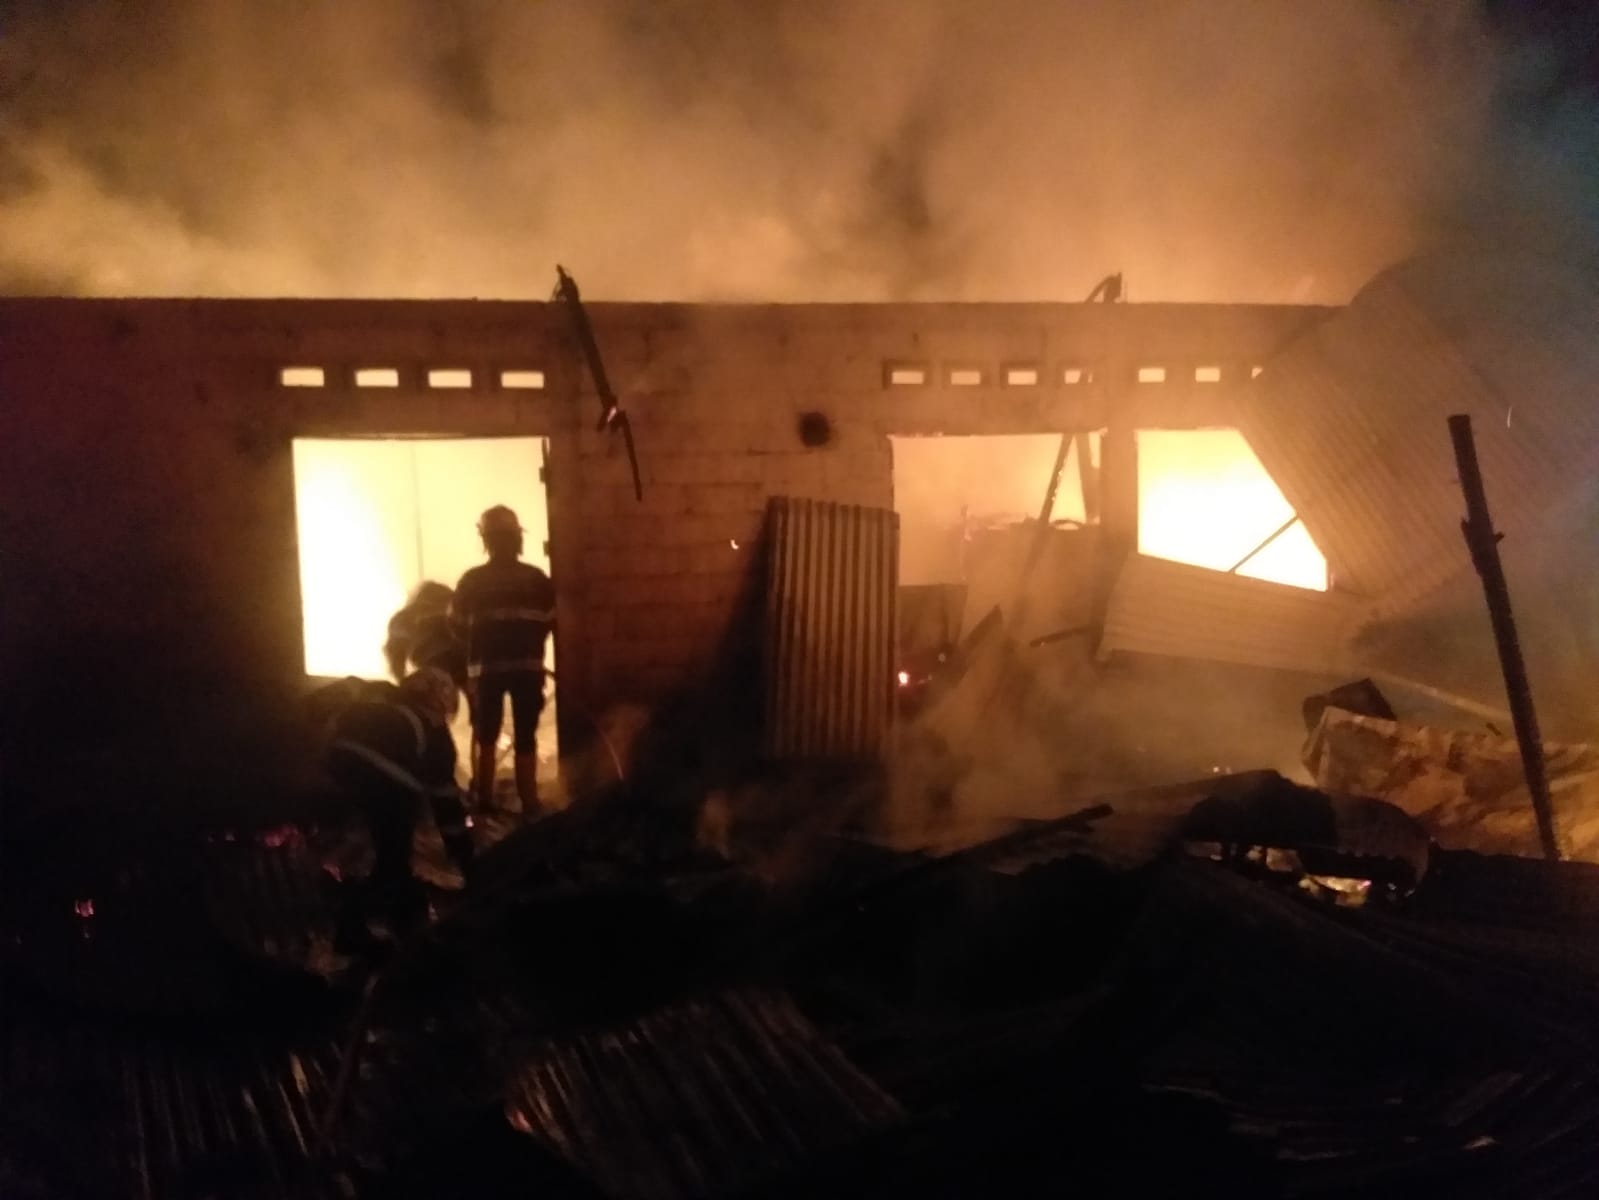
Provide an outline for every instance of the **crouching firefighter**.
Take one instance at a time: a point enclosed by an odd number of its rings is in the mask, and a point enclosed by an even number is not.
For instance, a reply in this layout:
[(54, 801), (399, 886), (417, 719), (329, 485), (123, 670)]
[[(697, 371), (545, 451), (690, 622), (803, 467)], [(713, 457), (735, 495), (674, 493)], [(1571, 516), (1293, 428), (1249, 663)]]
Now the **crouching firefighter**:
[(369, 830), (374, 851), (373, 869), (354, 907), (359, 912), (346, 914), (346, 930), (375, 916), (386, 918), (397, 934), (413, 929), (426, 918), (426, 895), (411, 869), (412, 840), (420, 803), (427, 801), (449, 856), (470, 883), (473, 865), (473, 846), (459, 789), (455, 782), (456, 748), (448, 726), (459, 707), (459, 690), (445, 671), (425, 667), (406, 676), (400, 685), (371, 683), (337, 715), (327, 756), (327, 768), (335, 783), (350, 795)]

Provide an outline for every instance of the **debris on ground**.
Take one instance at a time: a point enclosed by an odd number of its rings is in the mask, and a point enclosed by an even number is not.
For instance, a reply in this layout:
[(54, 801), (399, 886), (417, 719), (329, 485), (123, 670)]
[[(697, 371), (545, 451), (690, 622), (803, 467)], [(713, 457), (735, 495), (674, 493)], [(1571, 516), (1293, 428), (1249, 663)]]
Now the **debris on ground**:
[[(85, 875), (39, 865), (30, 905), (6, 904), (0, 1006), (0, 1189), (7, 1195), (366, 1197), (798, 1197), (825, 1194), (1227, 1194), (1245, 1196), (1588, 1194), (1599, 1180), (1599, 1042), (1589, 1019), (1599, 992), (1599, 867), (1479, 855), (1433, 845), (1417, 816), (1259, 771), (1059, 800), (1059, 817), (1015, 820), (952, 849), (899, 849), (844, 827), (797, 823), (781, 848), (775, 813), (744, 821), (727, 792), (709, 838), (702, 797), (617, 787), (534, 822), (484, 815), (482, 873), (470, 889), (434, 886), (434, 920), (380, 964), (343, 959), (328, 947), (337, 896), (330, 831), (206, 838)], [(1340, 710), (1327, 707), (1317, 729), (1342, 728)]]
[[(1518, 743), (1514, 737), (1490, 731), (1449, 730), (1326, 707), (1304, 746), (1303, 760), (1316, 785), (1325, 791), (1386, 801), (1421, 821), (1441, 846), (1490, 854), (1539, 855), (1542, 851)], [(1565, 857), (1599, 863), (1599, 747), (1581, 743), (1545, 743), (1544, 755), (1558, 840)]]
[(1424, 826), (1392, 804), (1360, 797), (1326, 794), (1271, 773), (1241, 785), (1221, 785), (1192, 808), (1181, 826), (1187, 852), (1264, 875), (1285, 877), (1308, 892), (1343, 904), (1360, 905), (1373, 898), (1393, 900), (1412, 894), (1425, 878), (1432, 840)]

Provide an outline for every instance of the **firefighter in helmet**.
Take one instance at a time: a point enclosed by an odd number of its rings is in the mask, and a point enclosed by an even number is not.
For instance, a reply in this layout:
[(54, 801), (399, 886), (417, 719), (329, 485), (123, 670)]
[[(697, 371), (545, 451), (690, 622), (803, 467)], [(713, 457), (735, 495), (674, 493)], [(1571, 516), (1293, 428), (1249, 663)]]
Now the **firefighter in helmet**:
[(392, 615), (388, 625), (384, 653), (393, 679), (398, 683), (411, 669), (427, 666), (435, 666), (449, 673), (459, 688), (466, 685), (464, 653), (455, 638), (447, 616), (453, 593), (447, 585), (433, 581), (421, 583), (404, 606)]
[(493, 802), (497, 744), (504, 721), (505, 701), (510, 700), (514, 743), (516, 791), (524, 814), (531, 815), (538, 807), (536, 776), (536, 731), (544, 702), (546, 645), (555, 625), (555, 590), (547, 573), (522, 559), (524, 531), (514, 510), (500, 504), (483, 512), (477, 528), (489, 561), (468, 570), (457, 584), (451, 606), (451, 620), (458, 641), (464, 648), (476, 751), (473, 782), (477, 801), (485, 807)]
[(411, 868), (412, 838), (421, 803), (428, 803), (449, 855), (468, 881), (473, 869), (473, 846), (455, 776), (456, 749), (448, 727), (459, 706), (459, 690), (445, 671), (425, 667), (406, 676), (398, 686), (385, 683), (368, 684), (334, 717), (333, 738), (327, 753), (327, 768), (335, 783), (351, 795), (370, 832), (374, 853), (374, 865), (363, 890), (360, 917), (385, 916), (398, 932), (414, 927), (426, 914), (426, 897)]

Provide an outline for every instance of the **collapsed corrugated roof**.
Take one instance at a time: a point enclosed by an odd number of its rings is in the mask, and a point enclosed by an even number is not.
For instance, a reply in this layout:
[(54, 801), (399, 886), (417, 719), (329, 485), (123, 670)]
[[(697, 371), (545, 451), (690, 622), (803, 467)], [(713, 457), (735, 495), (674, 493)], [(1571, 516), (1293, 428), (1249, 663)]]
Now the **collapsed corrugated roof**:
[(1599, 344), (1591, 335), (1599, 309), (1599, 283), (1559, 264), (1523, 259), (1445, 257), (1411, 262), (1379, 276), (1341, 313), (1309, 330), (1276, 357), (1239, 405), (1239, 425), (1328, 560), (1337, 586), (1367, 598), (1373, 617), (1403, 613), (1469, 561), (1458, 527), (1463, 510), (1445, 421), (1451, 413), (1469, 413), (1475, 420), (1477, 447), (1497, 526), (1510, 538), (1526, 533), (1588, 479), (1599, 462)]
[[(1426, 879), (1412, 915), (1323, 909), (1200, 863), (1161, 855), (1193, 796), (1271, 784), (1255, 775), (1154, 789), (1006, 834), (941, 861), (837, 843), (848, 862), (817, 862), (808, 887), (699, 889), (691, 906), (643, 883), (697, 863), (632, 868), (625, 905), (613, 885), (576, 885), (581, 860), (617, 851), (639, 814), (616, 806), (572, 812), (507, 844), (504, 887), (435, 929), (430, 949), (395, 974), (367, 1038), (338, 1123), (327, 1125), (340, 1061), (327, 1026), (265, 1039), (224, 1023), (211, 1031), (123, 1028), (124, 1019), (50, 1012), (0, 991), (0, 1079), (17, 1120), (0, 1124), (0, 1180), (82, 1180), (87, 1195), (608, 1195), (1031, 1194), (1041, 1189), (1167, 1195), (1179, 1181), (1205, 1194), (1397, 1194), (1414, 1185), (1461, 1181), (1457, 1194), (1505, 1194), (1508, 1184), (1580, 1194), (1599, 1176), (1596, 1047), (1588, 1022), (1599, 966), (1592, 949), (1599, 870), (1575, 864), (1500, 864), (1452, 854)], [(206, 906), (245, 942), (281, 948), (281, 932), (324, 923), (291, 861), (243, 869), (254, 849), (212, 843), (203, 850), (242, 882)], [(723, 948), (687, 970), (692, 946)], [(1261, 1189), (1240, 1191), (1242, 1176), (1259, 1170)]]
[(1313, 591), (1135, 554), (1126, 561), (1112, 592), (1100, 649), (1102, 654), (1120, 651), (1208, 659), (1251, 666), (1339, 673), (1351, 667), (1347, 645), (1357, 626), (1361, 605), (1342, 593)]
[(1599, 277), (1564, 263), (1518, 256), (1428, 256), (1379, 275), (1347, 308), (1309, 327), (1283, 349), (1237, 403), (1236, 422), (1327, 560), (1333, 589), (1324, 596), (1133, 555), (1120, 572), (1107, 613), (1102, 652), (1132, 651), (1308, 671), (1360, 671), (1415, 685), (1478, 711), (1502, 709), (1503, 687), (1481, 593), (1459, 525), (1465, 511), (1446, 422), (1456, 412), (1472, 415), (1477, 451), (1521, 629), (1523, 648), (1550, 734), (1586, 737), (1596, 716), (1588, 681), (1599, 662), (1599, 556), (1593, 553), (1599, 509)]
[(724, 1195), (807, 1163), (831, 1148), (904, 1119), (901, 1107), (816, 1030), (785, 995), (751, 990), (703, 996), (645, 1015), (624, 1025), (541, 1042), (518, 1067), (505, 1090), (508, 1121), (599, 1182), (606, 1195), (637, 1198)]

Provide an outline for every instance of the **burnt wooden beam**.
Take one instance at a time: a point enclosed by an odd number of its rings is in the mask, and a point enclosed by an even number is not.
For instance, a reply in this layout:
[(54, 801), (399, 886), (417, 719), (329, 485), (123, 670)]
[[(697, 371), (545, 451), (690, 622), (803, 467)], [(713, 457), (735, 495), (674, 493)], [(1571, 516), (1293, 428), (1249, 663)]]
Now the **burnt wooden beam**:
[(568, 310), (574, 334), (601, 402), (601, 415), (596, 429), (601, 432), (609, 430), (621, 433), (628, 458), (636, 500), (643, 501), (641, 476), (630, 421), (621, 407), (608, 378), (595, 336), (575, 280), (557, 264), (558, 281), (555, 293)]

